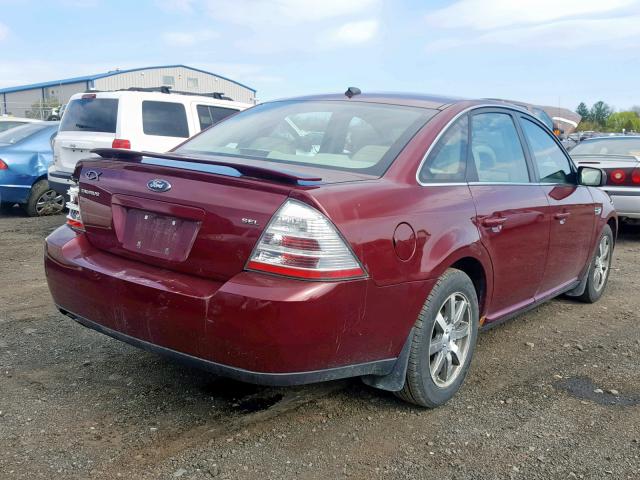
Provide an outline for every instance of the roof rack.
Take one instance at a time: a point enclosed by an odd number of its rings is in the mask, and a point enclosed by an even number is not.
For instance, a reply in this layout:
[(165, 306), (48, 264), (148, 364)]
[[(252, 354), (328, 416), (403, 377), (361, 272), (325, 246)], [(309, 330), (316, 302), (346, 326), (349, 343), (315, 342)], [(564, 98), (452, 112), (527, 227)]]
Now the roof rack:
[[(167, 94), (191, 95), (208, 97), (220, 100), (233, 101), (232, 97), (225, 96), (223, 92), (215, 92), (201, 93), (181, 91), (172, 90), (170, 86), (161, 86), (159, 87), (130, 87), (110, 91), (124, 91), (147, 92), (158, 92)], [(105, 92), (104, 90), (88, 89), (83, 93), (90, 93)]]

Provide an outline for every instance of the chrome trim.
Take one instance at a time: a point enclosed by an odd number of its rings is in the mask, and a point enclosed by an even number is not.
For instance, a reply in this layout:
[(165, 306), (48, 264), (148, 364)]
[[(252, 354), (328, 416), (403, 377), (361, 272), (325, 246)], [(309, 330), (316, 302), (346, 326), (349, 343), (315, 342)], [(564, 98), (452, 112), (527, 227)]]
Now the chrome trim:
[[(531, 116), (531, 114), (528, 110), (512, 105), (496, 104), (482, 104), (469, 107), (463, 110), (454, 116), (441, 130), (432, 142), (423, 157), (416, 171), (415, 177), (418, 184), (423, 186), (444, 185), (455, 185), (455, 183), (444, 183), (436, 184), (424, 183), (420, 181), (419, 174), (428, 156), (440, 139), (453, 123), (459, 119), (462, 116), (473, 110), (485, 108), (497, 108), (511, 110)], [(457, 185), (465, 185), (469, 182), (458, 182)]]

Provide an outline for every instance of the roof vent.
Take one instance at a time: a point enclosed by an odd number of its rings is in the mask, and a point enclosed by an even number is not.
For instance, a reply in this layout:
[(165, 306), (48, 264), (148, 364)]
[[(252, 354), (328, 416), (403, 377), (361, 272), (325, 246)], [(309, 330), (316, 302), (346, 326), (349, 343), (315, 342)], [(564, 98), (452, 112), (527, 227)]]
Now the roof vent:
[(359, 88), (355, 87), (350, 87), (346, 90), (345, 94), (348, 98), (352, 98), (353, 96), (361, 94), (361, 90)]

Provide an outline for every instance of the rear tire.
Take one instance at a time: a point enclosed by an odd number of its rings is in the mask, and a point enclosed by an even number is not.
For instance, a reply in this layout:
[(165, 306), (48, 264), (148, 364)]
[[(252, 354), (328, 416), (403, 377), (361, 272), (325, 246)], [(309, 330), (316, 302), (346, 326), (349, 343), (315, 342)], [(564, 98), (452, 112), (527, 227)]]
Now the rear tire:
[(475, 348), (478, 330), (479, 312), (477, 295), (472, 281), (463, 271), (449, 268), (434, 286), (421, 311), (415, 324), (404, 388), (395, 394), (401, 399), (414, 404), (429, 408), (434, 408), (447, 402), (458, 391), (466, 376)]
[(612, 231), (609, 225), (605, 225), (603, 229), (595, 252), (589, 268), (587, 282), (584, 293), (576, 298), (587, 303), (594, 303), (600, 299), (606, 288), (609, 276), (613, 255), (614, 244)]
[(32, 186), (27, 203), (23, 205), (23, 209), (28, 216), (33, 217), (58, 214), (63, 211), (65, 203), (63, 196), (57, 193), (49, 187), (48, 181), (43, 179), (37, 182)]

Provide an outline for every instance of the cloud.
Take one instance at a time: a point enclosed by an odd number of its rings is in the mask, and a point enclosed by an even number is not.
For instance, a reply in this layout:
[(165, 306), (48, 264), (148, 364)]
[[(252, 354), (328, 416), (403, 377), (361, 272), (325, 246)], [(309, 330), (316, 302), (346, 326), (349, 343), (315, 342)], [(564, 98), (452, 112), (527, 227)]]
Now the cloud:
[(446, 37), (432, 41), (427, 46), (427, 52), (436, 52), (469, 45), (496, 44), (514, 46), (520, 48), (547, 48), (554, 49), (560, 46), (564, 49), (578, 48), (596, 45), (605, 45), (610, 49), (633, 48), (640, 47), (640, 14), (625, 17), (567, 20), (526, 27), (512, 28), (497, 30), (470, 37)]
[(210, 16), (218, 20), (251, 27), (269, 29), (274, 25), (288, 25), (314, 22), (361, 13), (379, 5), (380, 0), (273, 0), (269, 1), (257, 0), (206, 0), (206, 8)]
[(163, 34), (162, 37), (165, 43), (171, 46), (183, 47), (197, 45), (220, 36), (217, 32), (209, 30), (200, 30), (202, 31), (186, 32), (168, 32)]
[(8, 37), (9, 33), (9, 31), (8, 27), (1, 23), (0, 24), (0, 41), (1, 41)]
[(573, 18), (612, 11), (635, 4), (637, 0), (517, 0), (460, 0), (448, 6), (430, 13), (426, 17), (428, 24), (438, 28), (469, 28), (477, 30), (490, 30), (495, 28), (526, 24), (539, 24), (567, 18)]
[(327, 39), (329, 43), (337, 45), (357, 45), (367, 43), (375, 37), (379, 28), (379, 21), (372, 19), (368, 20), (357, 21), (346, 23), (336, 29), (330, 31), (327, 36)]

